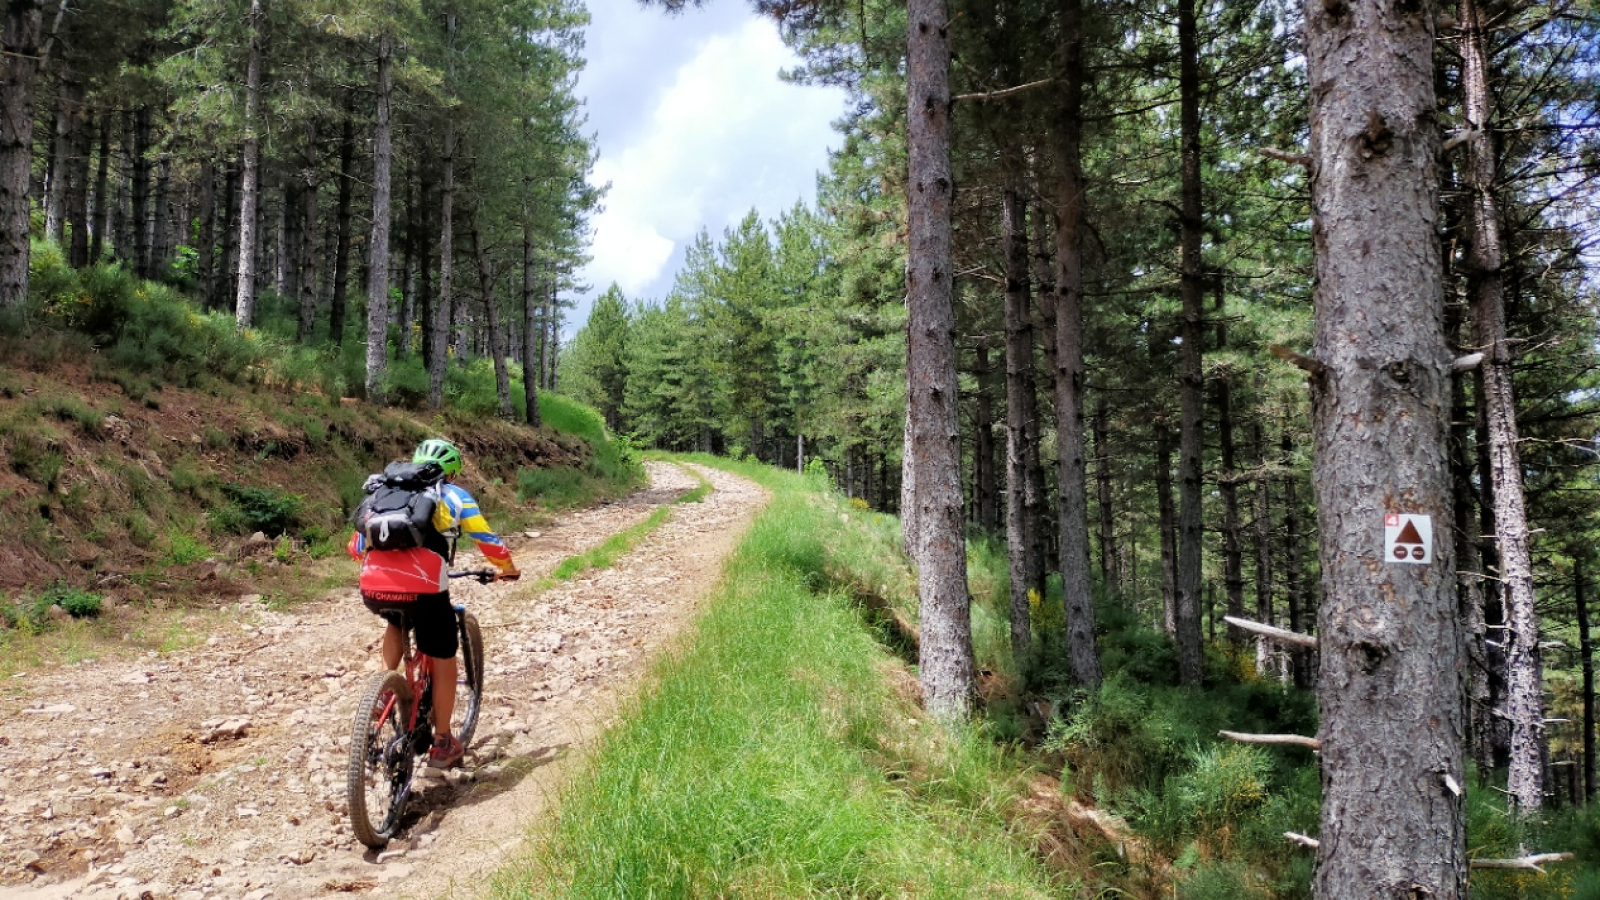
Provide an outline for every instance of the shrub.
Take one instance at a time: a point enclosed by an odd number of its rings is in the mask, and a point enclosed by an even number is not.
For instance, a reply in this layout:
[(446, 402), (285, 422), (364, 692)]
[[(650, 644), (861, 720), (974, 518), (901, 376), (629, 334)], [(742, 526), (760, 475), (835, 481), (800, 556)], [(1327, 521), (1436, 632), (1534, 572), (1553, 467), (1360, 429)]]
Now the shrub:
[(271, 489), (235, 484), (224, 484), (222, 489), (229, 502), (211, 512), (214, 525), (225, 532), (247, 535), (259, 531), (270, 537), (276, 537), (288, 533), (297, 526), (303, 503), (302, 498), (297, 495)]
[(61, 582), (56, 582), (43, 593), (41, 601), (46, 608), (53, 605), (60, 607), (75, 618), (84, 618), (96, 616), (102, 611), (102, 596)]

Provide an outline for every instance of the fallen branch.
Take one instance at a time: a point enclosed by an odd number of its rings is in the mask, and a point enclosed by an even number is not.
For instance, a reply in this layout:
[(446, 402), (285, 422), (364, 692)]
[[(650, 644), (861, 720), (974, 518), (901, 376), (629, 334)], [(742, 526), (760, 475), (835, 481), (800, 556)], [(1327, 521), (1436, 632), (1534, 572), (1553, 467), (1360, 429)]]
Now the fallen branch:
[(1314, 750), (1320, 749), (1320, 741), (1314, 738), (1299, 735), (1285, 734), (1255, 734), (1226, 731), (1219, 731), (1219, 736), (1243, 743), (1304, 746)]
[(1541, 865), (1554, 862), (1571, 861), (1575, 855), (1569, 852), (1536, 854), (1517, 858), (1503, 859), (1474, 859), (1469, 863), (1472, 869), (1528, 870), (1546, 874)]
[(1224, 620), (1228, 623), (1244, 630), (1259, 634), (1279, 642), (1312, 649), (1316, 649), (1318, 645), (1317, 639), (1311, 636), (1232, 616), (1225, 616)]
[[(1547, 874), (1542, 866), (1549, 863), (1574, 860), (1574, 854), (1569, 852), (1536, 854), (1517, 858), (1501, 859), (1472, 859), (1468, 865), (1473, 869), (1524, 870)], [(1319, 840), (1294, 832), (1285, 832), (1284, 837), (1294, 843), (1316, 850), (1320, 845)]]

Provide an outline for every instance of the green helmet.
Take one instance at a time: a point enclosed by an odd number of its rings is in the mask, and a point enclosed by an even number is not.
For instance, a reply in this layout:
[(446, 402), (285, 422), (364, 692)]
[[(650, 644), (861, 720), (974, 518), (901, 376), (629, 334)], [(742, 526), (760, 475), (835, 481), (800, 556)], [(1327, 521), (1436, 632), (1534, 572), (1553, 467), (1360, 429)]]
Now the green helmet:
[(413, 462), (419, 464), (431, 462), (439, 464), (446, 476), (458, 475), (464, 465), (460, 451), (450, 442), (440, 439), (428, 439), (418, 446), (413, 457)]

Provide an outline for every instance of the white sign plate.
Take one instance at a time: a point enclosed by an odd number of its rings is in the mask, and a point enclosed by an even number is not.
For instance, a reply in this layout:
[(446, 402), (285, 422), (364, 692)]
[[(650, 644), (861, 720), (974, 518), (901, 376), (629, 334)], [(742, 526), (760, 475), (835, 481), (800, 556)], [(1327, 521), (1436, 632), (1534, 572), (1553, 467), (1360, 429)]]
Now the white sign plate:
[(1433, 560), (1433, 535), (1431, 517), (1426, 515), (1390, 513), (1385, 516), (1384, 558), (1388, 563), (1429, 565)]

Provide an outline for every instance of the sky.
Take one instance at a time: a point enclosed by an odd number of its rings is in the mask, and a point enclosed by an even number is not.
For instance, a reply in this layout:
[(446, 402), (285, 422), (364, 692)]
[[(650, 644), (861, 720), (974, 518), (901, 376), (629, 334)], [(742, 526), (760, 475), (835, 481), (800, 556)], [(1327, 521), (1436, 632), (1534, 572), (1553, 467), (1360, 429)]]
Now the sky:
[(754, 15), (747, 0), (712, 0), (673, 17), (633, 0), (587, 0), (592, 22), (586, 33), (586, 65), (577, 85), (600, 154), (590, 182), (611, 187), (592, 221), (592, 261), (579, 275), (590, 287), (568, 319), (569, 336), (584, 324), (593, 298), (615, 282), (630, 301), (659, 300), (668, 294), (687, 247), (703, 227), (717, 240), (753, 208), (769, 221), (798, 202), (814, 203), (817, 174), (827, 168), (827, 153), (842, 141), (830, 124), (845, 112), (845, 94), (839, 89), (793, 85), (780, 80), (779, 73), (799, 61), (780, 41), (774, 22)]

